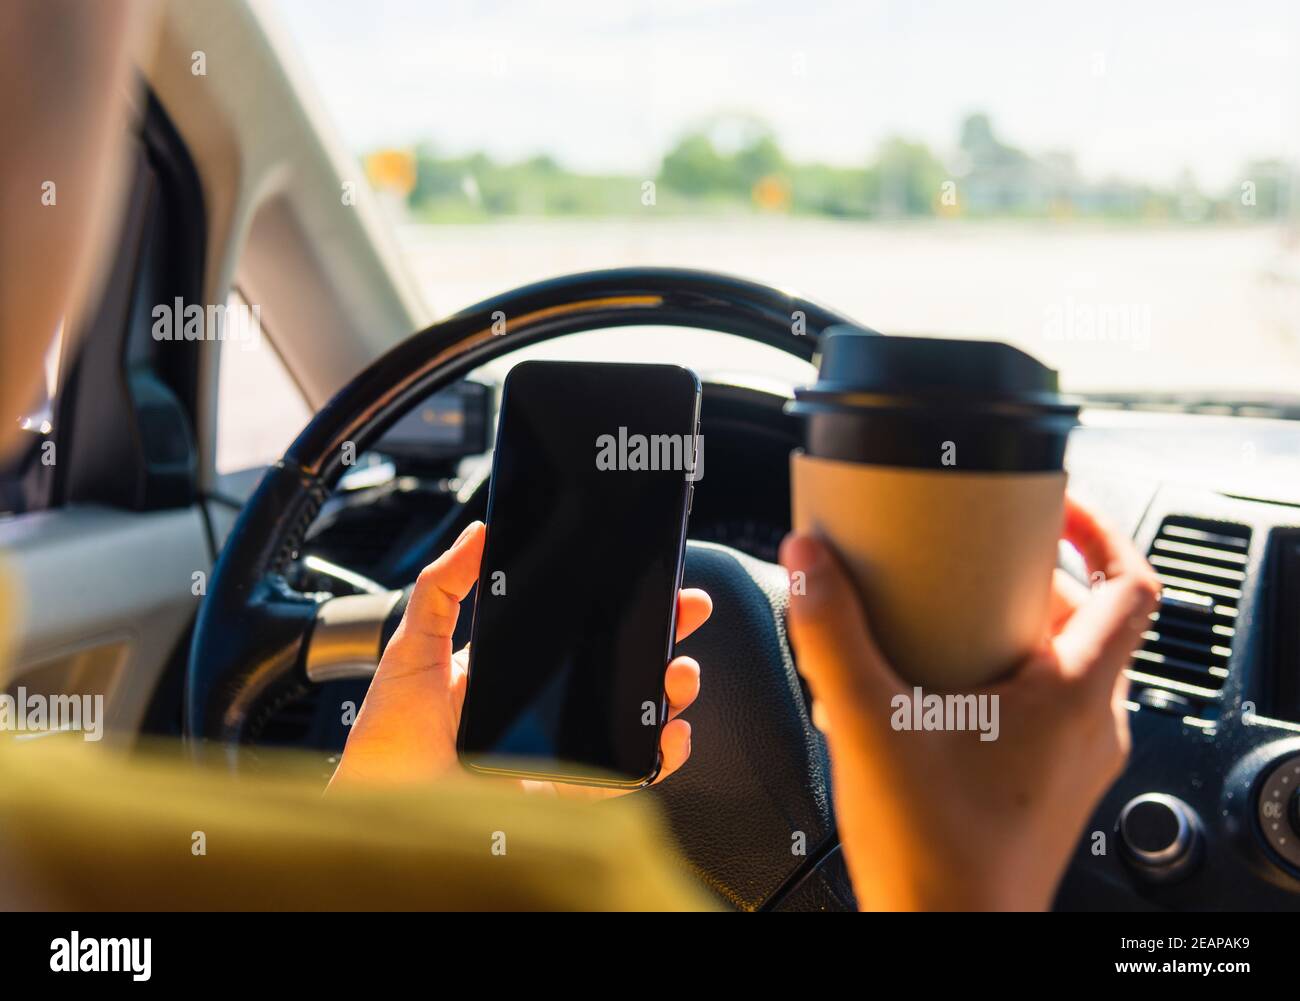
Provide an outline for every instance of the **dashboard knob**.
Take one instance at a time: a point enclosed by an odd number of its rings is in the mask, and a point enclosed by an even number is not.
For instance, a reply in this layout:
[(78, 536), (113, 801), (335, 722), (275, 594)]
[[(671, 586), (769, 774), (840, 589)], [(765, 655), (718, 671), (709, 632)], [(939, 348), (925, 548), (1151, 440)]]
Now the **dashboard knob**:
[(1201, 839), (1201, 824), (1198, 816), (1190, 806), (1176, 797), (1161, 793), (1147, 793), (1130, 800), (1121, 811), (1118, 826), (1121, 843), (1127, 860), (1146, 877), (1158, 881), (1173, 879), (1183, 874), (1196, 861)]
[(1271, 768), (1262, 776), (1257, 793), (1257, 814), (1260, 832), (1271, 849), (1294, 872), (1300, 872), (1300, 755), (1294, 755), (1274, 762)]

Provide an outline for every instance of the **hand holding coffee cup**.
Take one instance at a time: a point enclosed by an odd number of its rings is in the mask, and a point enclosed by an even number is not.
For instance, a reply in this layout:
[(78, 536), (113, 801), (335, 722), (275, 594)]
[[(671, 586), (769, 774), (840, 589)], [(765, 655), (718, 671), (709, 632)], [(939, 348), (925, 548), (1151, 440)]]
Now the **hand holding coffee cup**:
[(1077, 422), (1078, 408), (1059, 396), (1056, 373), (1022, 351), (997, 342), (882, 336), (840, 326), (824, 334), (818, 382), (797, 391), (790, 411), (806, 418), (806, 449), (792, 455), (793, 520), (796, 532), (820, 536), (835, 549), (854, 581), (883, 652), (906, 681), (936, 690), (968, 690), (992, 681), (1018, 664), (1043, 636), (1062, 521), (1066, 478), (1062, 465), (1068, 433)]

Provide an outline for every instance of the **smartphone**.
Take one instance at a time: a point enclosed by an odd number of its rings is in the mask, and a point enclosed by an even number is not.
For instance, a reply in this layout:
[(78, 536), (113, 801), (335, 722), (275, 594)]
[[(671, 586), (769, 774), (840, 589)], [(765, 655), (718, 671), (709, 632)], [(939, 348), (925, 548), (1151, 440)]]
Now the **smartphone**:
[(467, 688), (458, 736), (458, 753), (465, 766), (474, 771), (593, 785), (634, 788), (652, 783), (660, 769), (659, 736), (665, 722), (664, 672), (673, 650), (688, 515), (701, 464), (697, 455), (701, 382), (691, 370), (673, 365), (524, 361), (510, 371), (504, 383), (490, 485), (485, 549), (475, 598)]

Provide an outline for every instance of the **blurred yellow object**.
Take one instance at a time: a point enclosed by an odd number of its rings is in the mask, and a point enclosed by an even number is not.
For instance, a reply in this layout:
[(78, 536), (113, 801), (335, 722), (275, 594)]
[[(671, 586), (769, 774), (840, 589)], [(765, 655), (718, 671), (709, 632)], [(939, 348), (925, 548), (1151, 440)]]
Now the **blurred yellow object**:
[(73, 734), (20, 742), (5, 738), (0, 750), (0, 908), (92, 910), (669, 910), (707, 908), (711, 904), (666, 849), (668, 838), (648, 804), (634, 796), (603, 804), (524, 794), (480, 780), (455, 779), (435, 787), (321, 794), (320, 758), (288, 754), (279, 758), (272, 773), (234, 776), (191, 764), (177, 744), (128, 755), (84, 743)]
[(933, 206), (936, 215), (942, 218), (949, 219), (953, 219), (960, 218), (963, 214), (961, 205), (955, 197), (950, 200), (945, 200), (942, 195), (934, 199)]
[(789, 183), (784, 179), (776, 175), (769, 175), (762, 178), (753, 185), (751, 193), (752, 200), (756, 207), (763, 211), (787, 211), (791, 204), (791, 189)]
[(390, 191), (405, 197), (414, 189), (416, 182), (416, 161), (412, 152), (405, 150), (381, 150), (368, 155), (364, 162), (367, 176), (372, 186), (378, 190)]
[[(714, 906), (671, 851), (671, 840), (649, 801), (639, 796), (593, 802), (518, 792), (514, 787), (459, 775), (435, 786), (335, 791), (324, 797), (321, 756), (286, 752), (259, 754), (265, 769), (239, 775), (192, 763), (179, 742), (161, 742), (128, 753), (68, 732), (21, 740), (0, 732), (0, 910), (680, 910)], [(0, 649), (10, 634), (13, 594), (0, 565)]]
[(1053, 198), (1049, 204), (1048, 209), (1048, 217), (1054, 221), (1071, 221), (1077, 214), (1074, 206), (1067, 198)]
[[(649, 801), (638, 795), (601, 803), (524, 793), (504, 784), (458, 776), (434, 786), (335, 791), (324, 797), (321, 756), (286, 752), (259, 755), (266, 768), (239, 776), (191, 762), (178, 741), (125, 752), (69, 732), (21, 740), (0, 731), (0, 910), (677, 910), (715, 907), (671, 851), (671, 840)], [(11, 634), (15, 595), (0, 564), (0, 651)], [(0, 683), (7, 676), (7, 658), (0, 654)]]

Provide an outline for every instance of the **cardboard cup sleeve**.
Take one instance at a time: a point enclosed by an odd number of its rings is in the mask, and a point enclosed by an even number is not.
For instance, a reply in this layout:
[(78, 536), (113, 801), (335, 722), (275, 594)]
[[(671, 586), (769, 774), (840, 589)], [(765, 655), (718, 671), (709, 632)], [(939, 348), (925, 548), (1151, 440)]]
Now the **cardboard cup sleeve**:
[(1066, 474), (1062, 472), (969, 472), (877, 466), (819, 458), (796, 452), (792, 456), (793, 521), (797, 532), (817, 536), (830, 544), (856, 584), (873, 635), (894, 669), (909, 683), (938, 691), (968, 691), (998, 678), (1019, 664), (1042, 640), (1049, 610), (1051, 583), (1062, 525)]

